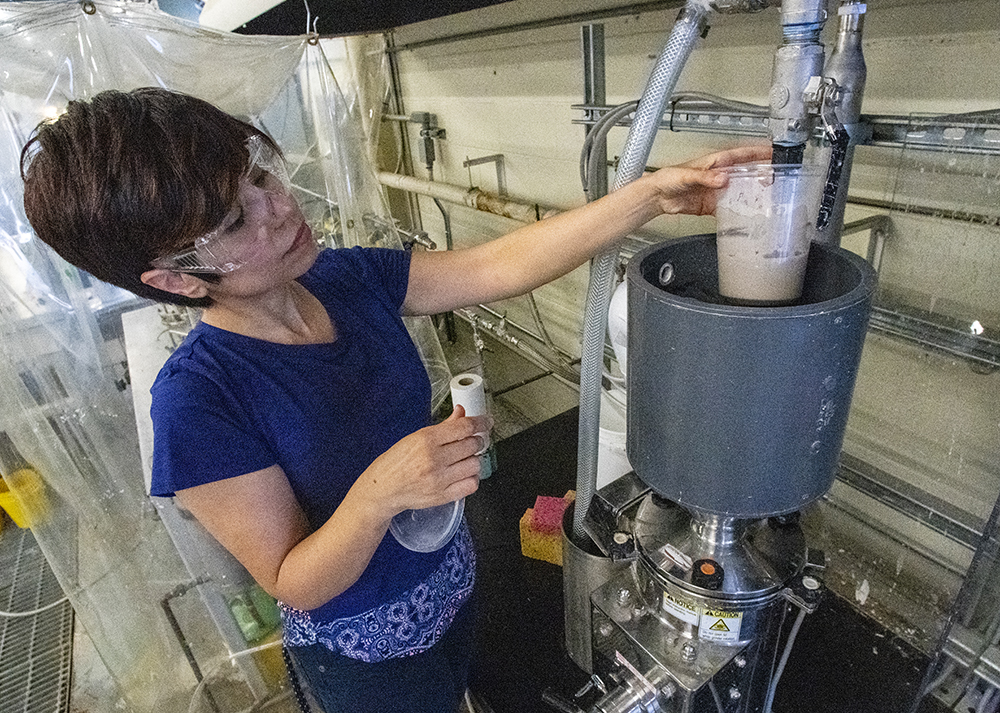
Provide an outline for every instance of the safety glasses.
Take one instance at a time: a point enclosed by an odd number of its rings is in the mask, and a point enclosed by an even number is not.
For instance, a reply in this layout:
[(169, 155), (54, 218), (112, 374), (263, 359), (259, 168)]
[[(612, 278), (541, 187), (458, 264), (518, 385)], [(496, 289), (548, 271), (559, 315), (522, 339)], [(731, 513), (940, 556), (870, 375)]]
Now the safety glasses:
[(155, 259), (151, 263), (153, 267), (180, 272), (201, 274), (227, 274), (243, 266), (269, 244), (270, 234), (268, 216), (274, 212), (274, 204), (291, 202), (290, 189), (291, 185), (283, 157), (258, 134), (247, 138), (246, 146), (249, 156), (249, 167), (246, 175), (241, 178), (237, 200), (218, 227), (195, 239), (193, 248)]

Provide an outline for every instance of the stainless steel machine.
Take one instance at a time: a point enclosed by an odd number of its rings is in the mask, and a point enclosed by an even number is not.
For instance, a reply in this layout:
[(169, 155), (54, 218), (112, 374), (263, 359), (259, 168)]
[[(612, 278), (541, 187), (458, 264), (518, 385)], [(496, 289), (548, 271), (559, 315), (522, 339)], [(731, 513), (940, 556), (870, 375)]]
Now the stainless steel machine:
[[(783, 41), (775, 56), (768, 125), (776, 164), (820, 163), (826, 169), (802, 296), (792, 304), (759, 306), (732, 303), (719, 295), (716, 236), (699, 235), (655, 245), (630, 258), (626, 272), (628, 287), (627, 453), (634, 472), (583, 498), (564, 524), (567, 648), (576, 662), (591, 673), (604, 694), (589, 710), (593, 713), (770, 713), (775, 691), (803, 618), (821, 604), (824, 554), (810, 549), (798, 522), (798, 511), (827, 492), (834, 480), (876, 282), (875, 270), (862, 258), (838, 247), (853, 143), (857, 132), (865, 74), (859, 43), (864, 4), (842, 2), (837, 46), (828, 60), (819, 38), (828, 11), (823, 0), (784, 0), (781, 10)], [(712, 2), (719, 12), (757, 11), (777, 1)], [(581, 540), (575, 519), (580, 517), (590, 541)]]
[(595, 493), (585, 521), (588, 532), (613, 565), (609, 578), (591, 591), (593, 668), (616, 672), (623, 683), (593, 710), (605, 713), (632, 711), (769, 711), (775, 687), (802, 617), (820, 605), (824, 554), (808, 549), (796, 512), (826, 492), (833, 482), (875, 285), (875, 273), (863, 259), (839, 248), (817, 245), (810, 251), (804, 294), (796, 304), (780, 307), (727, 305), (718, 297), (715, 236), (705, 234), (650, 248), (632, 258), (627, 273), (629, 288), (628, 453), (634, 472)]

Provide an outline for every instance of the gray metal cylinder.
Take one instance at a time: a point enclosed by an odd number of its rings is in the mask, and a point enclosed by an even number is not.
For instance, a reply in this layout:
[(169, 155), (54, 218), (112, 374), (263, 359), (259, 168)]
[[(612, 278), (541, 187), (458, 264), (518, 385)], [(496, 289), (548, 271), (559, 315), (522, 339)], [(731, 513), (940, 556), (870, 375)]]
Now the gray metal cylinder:
[[(837, 195), (829, 220), (824, 228), (818, 230), (814, 240), (826, 244), (839, 245), (840, 241), (856, 145), (862, 142), (864, 134), (869, 130), (860, 120), (867, 75), (867, 69), (862, 47), (862, 33), (864, 14), (864, 4), (846, 6), (854, 10), (841, 15), (836, 45), (824, 68), (824, 75), (836, 81), (840, 91), (836, 109), (836, 117), (851, 137), (841, 171)], [(816, 158), (820, 165), (829, 165), (832, 148), (828, 146), (821, 146)]]
[(805, 143), (811, 137), (814, 121), (805, 104), (804, 91), (811, 77), (822, 74), (824, 59), (824, 47), (817, 43), (796, 43), (781, 46), (776, 51), (774, 58), (772, 84), (769, 93), (770, 116), (768, 126), (772, 142), (790, 146)]
[(589, 538), (580, 546), (572, 537), (574, 517), (573, 512), (575, 503), (571, 503), (565, 510), (562, 525), (565, 645), (571, 660), (588, 673), (593, 673), (592, 644), (592, 623), (591, 594), (615, 575), (629, 566), (628, 561), (617, 561), (602, 555)]
[[(761, 518), (795, 511), (824, 494), (833, 483), (876, 282), (875, 271), (861, 257), (835, 246), (811, 245), (802, 299), (792, 306), (754, 307), (725, 305), (719, 297), (715, 235), (700, 235), (646, 248), (630, 261), (627, 271), (629, 308), (627, 454), (636, 474), (658, 494), (687, 508), (734, 517)], [(660, 284), (668, 262), (674, 278), (665, 289)]]

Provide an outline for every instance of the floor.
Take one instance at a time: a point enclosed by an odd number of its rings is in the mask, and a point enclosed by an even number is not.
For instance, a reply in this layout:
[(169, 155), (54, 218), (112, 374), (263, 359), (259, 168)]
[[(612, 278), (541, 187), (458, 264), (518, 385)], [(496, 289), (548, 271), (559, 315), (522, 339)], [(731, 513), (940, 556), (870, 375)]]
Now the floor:
[[(0, 513), (0, 634), (0, 711), (7, 713), (66, 710), (71, 672), (71, 645), (74, 629), (74, 614), (30, 530), (17, 528), (7, 516)], [(24, 616), (30, 612), (38, 612), (43, 609), (39, 614)]]
[[(468, 322), (456, 319), (451, 326), (452, 342), (444, 341), (443, 345), (452, 373), (476, 372), (484, 375), (495, 421), (494, 435), (498, 442), (576, 406), (578, 402), (577, 387), (523, 357), (487, 333), (476, 339)], [(16, 684), (26, 690), (14, 706), (2, 706), (3, 713), (40, 713), (44, 712), (101, 713), (128, 710), (126, 705), (85, 631), (72, 625), (72, 611), (67, 604), (70, 625), (64, 625), (51, 635), (46, 634), (41, 647), (55, 649), (53, 666), (65, 672), (61, 679), (26, 677)], [(27, 529), (16, 541), (12, 534), (20, 532), (7, 520), (7, 537), (0, 537), (0, 558), (14, 556), (27, 545), (30, 551), (33, 539)], [(296, 713), (298, 708), (293, 698), (285, 696), (256, 709), (282, 713)], [(45, 579), (47, 566), (39, 555), (37, 561), (25, 562), (21, 568), (31, 570), (35, 577)], [(470, 698), (471, 710), (481, 713), (489, 709)], [(191, 703), (191, 711), (212, 710), (207, 704)], [(36, 703), (43, 692), (56, 702)], [(1, 571), (13, 576), (14, 568), (4, 566)], [(8, 623), (3, 631), (13, 633), (15, 625)], [(24, 610), (23, 606), (12, 601), (11, 609)], [(19, 645), (15, 654), (19, 660), (24, 658)], [(67, 686), (71, 662), (72, 684)], [(51, 599), (57, 599), (59, 592), (52, 592)], [(47, 601), (36, 602), (32, 606), (45, 605)], [(16, 666), (4, 666), (4, 670), (12, 670)]]

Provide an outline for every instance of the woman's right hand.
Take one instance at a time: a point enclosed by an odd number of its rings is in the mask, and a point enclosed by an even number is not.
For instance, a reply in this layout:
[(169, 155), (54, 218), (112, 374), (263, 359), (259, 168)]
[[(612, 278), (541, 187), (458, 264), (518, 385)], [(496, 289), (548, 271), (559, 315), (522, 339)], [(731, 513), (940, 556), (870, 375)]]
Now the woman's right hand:
[(708, 154), (679, 165), (666, 167), (642, 178), (656, 186), (659, 196), (660, 211), (665, 214), (714, 215), (718, 191), (728, 183), (728, 177), (718, 169), (749, 162), (770, 161), (772, 150), (770, 144), (757, 143)]
[(445, 421), (419, 430), (403, 438), (376, 459), (360, 477), (352, 490), (360, 489), (368, 495), (376, 509), (386, 509), (387, 518), (408, 509), (419, 509), (443, 504), (471, 495), (478, 487), (480, 472), (479, 454), (489, 445), (488, 440), (492, 425), (492, 418), (488, 416), (466, 417), (463, 407), (458, 406)]
[(276, 465), (254, 472), (178, 491), (177, 498), (227, 550), (234, 554), (268, 593), (292, 606), (306, 610), (317, 607), (346, 590), (360, 577), (383, 538), (391, 518), (403, 510), (443, 504), (474, 493), (479, 483), (479, 459), (475, 454), (485, 449), (493, 420), (488, 416), (468, 418), (458, 406), (448, 419), (403, 438), (374, 461), (358, 479), (332, 517), (312, 531), (283, 471)]

